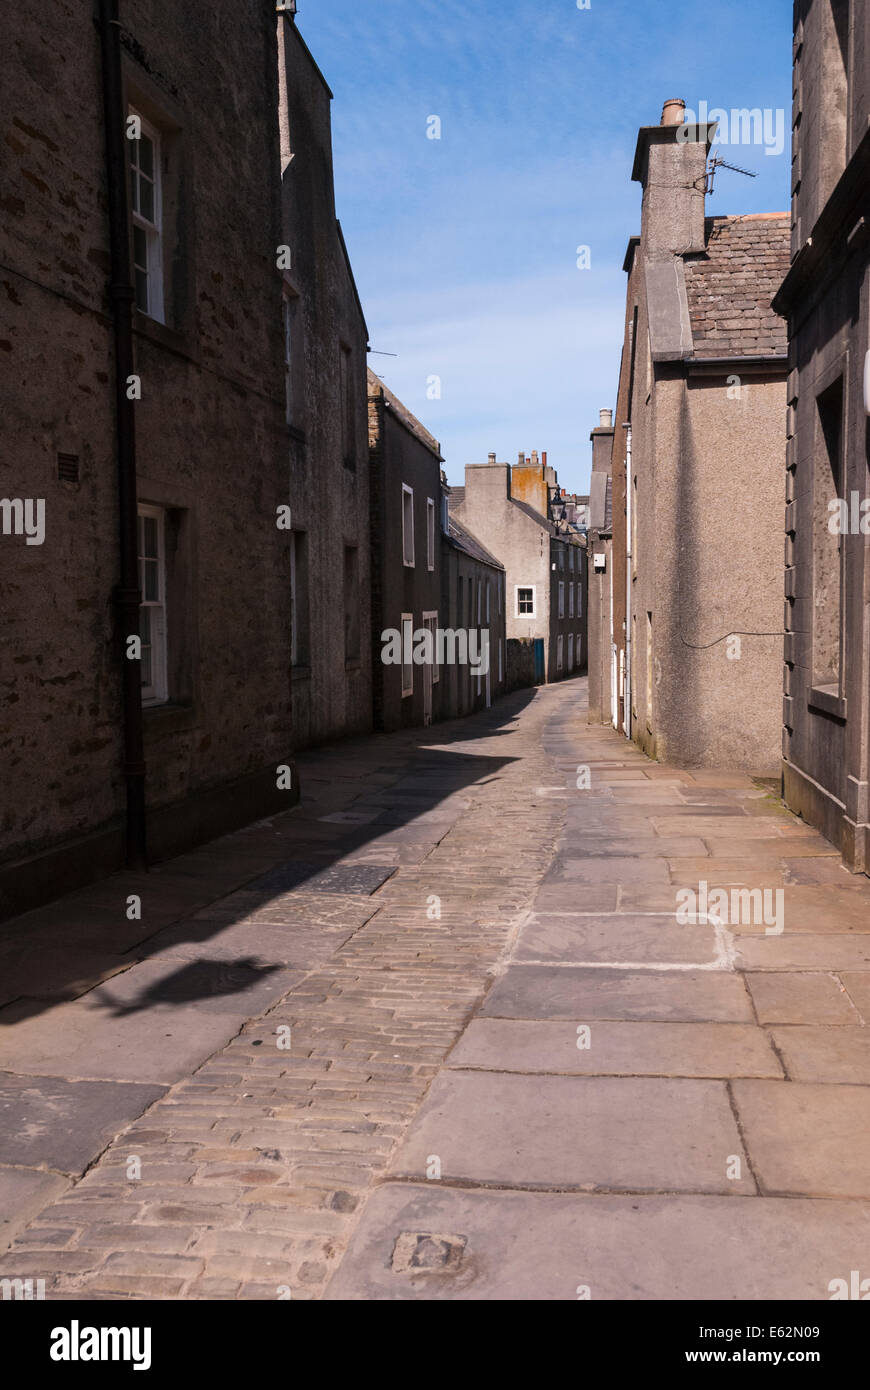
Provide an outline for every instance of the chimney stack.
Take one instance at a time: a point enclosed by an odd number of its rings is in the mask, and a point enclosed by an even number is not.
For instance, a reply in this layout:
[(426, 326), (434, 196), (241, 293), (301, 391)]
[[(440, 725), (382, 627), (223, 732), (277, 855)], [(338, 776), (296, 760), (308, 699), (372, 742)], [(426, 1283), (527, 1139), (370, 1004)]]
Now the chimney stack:
[(686, 107), (685, 101), (679, 98), (669, 99), (664, 103), (660, 125), (664, 126), (679, 125), (683, 124)]
[(708, 151), (716, 128), (715, 122), (702, 125), (685, 121), (686, 107), (683, 99), (671, 98), (664, 103), (660, 125), (640, 128), (632, 176), (643, 187), (642, 244), (647, 259), (662, 261), (689, 253), (705, 251), (705, 193)]

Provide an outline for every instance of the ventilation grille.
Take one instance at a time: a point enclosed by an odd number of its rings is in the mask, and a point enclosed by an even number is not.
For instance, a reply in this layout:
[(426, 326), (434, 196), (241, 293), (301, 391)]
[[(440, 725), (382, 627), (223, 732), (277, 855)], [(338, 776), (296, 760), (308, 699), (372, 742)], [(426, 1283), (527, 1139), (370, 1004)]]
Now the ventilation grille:
[(79, 456), (67, 453), (57, 453), (58, 479), (65, 482), (79, 483)]

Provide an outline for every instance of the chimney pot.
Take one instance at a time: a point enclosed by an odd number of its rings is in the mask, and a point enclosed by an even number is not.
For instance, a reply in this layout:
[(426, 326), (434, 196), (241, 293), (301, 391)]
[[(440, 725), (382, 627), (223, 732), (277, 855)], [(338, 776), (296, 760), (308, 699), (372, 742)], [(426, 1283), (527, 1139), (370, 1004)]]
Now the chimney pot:
[(542, 465), (546, 470), (547, 464), (547, 451), (543, 451), (541, 456), (542, 460)]
[(676, 98), (674, 99), (669, 99), (664, 103), (661, 120), (661, 126), (679, 125), (683, 123), (685, 114), (686, 104), (683, 99)]
[(488, 460), (489, 464), (496, 464), (496, 453), (491, 451), (488, 455)]
[(525, 465), (525, 452), (519, 452), (518, 457), (518, 465), (521, 467)]
[(605, 428), (612, 427), (612, 420), (613, 414), (612, 409), (600, 409), (600, 427)]

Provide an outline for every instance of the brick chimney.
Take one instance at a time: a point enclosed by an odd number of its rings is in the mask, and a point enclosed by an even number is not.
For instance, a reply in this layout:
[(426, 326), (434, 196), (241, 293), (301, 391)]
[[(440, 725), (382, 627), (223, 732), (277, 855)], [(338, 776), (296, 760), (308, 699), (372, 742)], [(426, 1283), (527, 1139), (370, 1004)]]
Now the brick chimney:
[(651, 259), (665, 259), (672, 256), (704, 250), (705, 187), (708, 152), (716, 129), (716, 122), (701, 125), (684, 123), (685, 104), (679, 97), (665, 101), (660, 125), (640, 128), (632, 175), (643, 186), (642, 239), (646, 256)]

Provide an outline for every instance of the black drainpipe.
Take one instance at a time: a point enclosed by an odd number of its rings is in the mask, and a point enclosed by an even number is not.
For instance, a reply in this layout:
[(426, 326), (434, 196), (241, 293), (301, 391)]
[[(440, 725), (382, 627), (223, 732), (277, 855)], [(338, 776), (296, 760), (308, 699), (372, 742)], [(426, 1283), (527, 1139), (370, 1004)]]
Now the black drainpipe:
[(128, 179), (118, 0), (99, 0), (112, 273), (109, 287), (114, 323), (115, 369), (115, 406), (119, 513), (120, 581), (114, 592), (122, 675), (124, 735), (124, 771), (126, 786), (126, 860), (128, 867), (146, 867), (145, 775), (140, 662), (126, 658), (127, 636), (138, 634), (140, 599), (138, 569), (137, 503), (134, 401), (127, 398), (127, 378), (134, 373), (132, 315), (135, 294), (131, 275), (128, 206)]

